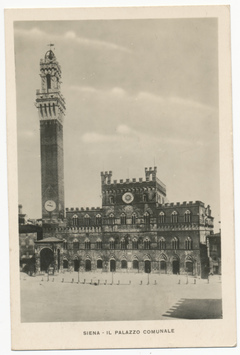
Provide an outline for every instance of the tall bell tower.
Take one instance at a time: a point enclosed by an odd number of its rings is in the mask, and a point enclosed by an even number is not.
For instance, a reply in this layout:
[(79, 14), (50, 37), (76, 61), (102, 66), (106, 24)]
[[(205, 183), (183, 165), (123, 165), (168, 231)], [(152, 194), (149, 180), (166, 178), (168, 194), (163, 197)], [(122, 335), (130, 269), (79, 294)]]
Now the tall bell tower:
[(63, 120), (65, 113), (65, 101), (61, 93), (60, 85), (61, 83), (61, 68), (52, 49), (53, 44), (50, 44), (50, 48), (46, 53), (43, 59), (40, 60), (40, 67), (41, 89), (36, 91), (36, 106), (38, 110), (40, 125), (41, 164), (41, 184), (42, 206), (42, 215), (43, 223), (57, 223), (63, 220), (65, 207), (64, 204), (64, 172), (63, 149)]

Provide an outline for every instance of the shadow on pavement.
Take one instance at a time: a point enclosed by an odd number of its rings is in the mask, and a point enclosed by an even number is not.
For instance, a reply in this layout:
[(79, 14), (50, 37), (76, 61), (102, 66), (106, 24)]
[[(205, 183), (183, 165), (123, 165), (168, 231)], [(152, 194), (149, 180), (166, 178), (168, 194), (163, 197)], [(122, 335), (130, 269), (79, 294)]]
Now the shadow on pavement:
[(187, 319), (222, 319), (222, 299), (180, 299), (177, 303), (166, 312), (163, 316), (176, 318)]

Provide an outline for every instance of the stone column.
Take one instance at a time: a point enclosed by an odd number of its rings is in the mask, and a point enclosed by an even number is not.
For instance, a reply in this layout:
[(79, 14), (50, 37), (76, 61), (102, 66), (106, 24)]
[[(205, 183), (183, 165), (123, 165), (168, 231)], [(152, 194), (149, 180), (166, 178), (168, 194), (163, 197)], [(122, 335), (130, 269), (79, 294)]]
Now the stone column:
[(63, 247), (61, 247), (60, 252), (60, 266), (59, 271), (62, 272), (63, 272)]
[(36, 274), (40, 274), (40, 251), (38, 247), (35, 249), (35, 266)]

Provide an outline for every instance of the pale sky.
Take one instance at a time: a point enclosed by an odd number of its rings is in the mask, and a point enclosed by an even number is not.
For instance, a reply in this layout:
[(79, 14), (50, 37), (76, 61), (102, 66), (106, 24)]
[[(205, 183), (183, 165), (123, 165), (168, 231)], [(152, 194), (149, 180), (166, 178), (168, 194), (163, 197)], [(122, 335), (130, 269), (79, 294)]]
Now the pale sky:
[(113, 170), (113, 179), (120, 179), (144, 177), (144, 168), (156, 165), (158, 169), (158, 176), (166, 185), (169, 202), (177, 202), (201, 200), (212, 208), (216, 231), (220, 219), (219, 178), (218, 82), (218, 74), (217, 19), (162, 19), (158, 20), (133, 20), (16, 22), (15, 28), (16, 79), (17, 89), (18, 158), (19, 174), (19, 203), (23, 203), (23, 211), (31, 218), (41, 218), (40, 143), (39, 121), (37, 110), (34, 105), (36, 89), (40, 89), (39, 62), (44, 56), (50, 42), (55, 44), (55, 54), (62, 68), (62, 92), (66, 102), (66, 115), (64, 125), (65, 203), (65, 207), (94, 207), (101, 206), (100, 174), (101, 170)]

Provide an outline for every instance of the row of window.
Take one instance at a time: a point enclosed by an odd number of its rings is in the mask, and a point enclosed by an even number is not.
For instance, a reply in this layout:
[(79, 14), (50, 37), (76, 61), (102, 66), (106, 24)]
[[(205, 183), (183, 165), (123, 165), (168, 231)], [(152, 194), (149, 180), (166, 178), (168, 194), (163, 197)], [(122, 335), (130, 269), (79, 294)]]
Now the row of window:
[[(89, 251), (92, 247), (94, 245), (96, 249), (103, 249), (103, 244), (101, 240), (99, 240), (94, 244), (87, 240), (84, 244), (84, 248)], [(79, 242), (76, 241), (72, 243), (67, 243), (65, 240), (62, 247), (66, 250), (70, 249), (79, 250)], [(179, 240), (176, 236), (171, 241), (171, 249), (175, 250), (179, 249)], [(161, 250), (165, 250), (166, 248), (166, 240), (162, 237), (157, 244), (157, 248)], [(193, 246), (192, 245), (192, 241), (190, 237), (189, 237), (185, 239), (184, 245), (186, 250), (191, 250)], [(128, 248), (129, 244), (127, 240), (123, 238), (120, 242), (120, 249), (124, 250), (130, 248)], [(151, 249), (151, 242), (149, 239), (145, 239), (147, 240), (144, 240), (142, 245), (144, 250), (145, 249)], [(116, 249), (117, 245), (117, 244), (114, 239), (110, 239), (109, 244), (109, 249)], [(132, 243), (131, 249), (133, 249), (137, 250), (139, 247), (140, 242), (137, 240), (133, 240)]]
[[(85, 267), (85, 271), (91, 271), (92, 267), (92, 263), (90, 259), (85, 260), (84, 264), (80, 266), (80, 260), (76, 259), (74, 261), (74, 271), (79, 271), (80, 267)], [(172, 272), (175, 274), (179, 274), (180, 270), (180, 264), (179, 260), (173, 260), (171, 264), (172, 266)], [(189, 274), (193, 274), (193, 261), (191, 260), (186, 260), (185, 263), (185, 269)], [(144, 263), (144, 271), (148, 273), (152, 272), (151, 271), (151, 261), (149, 260), (145, 260)], [(167, 262), (164, 260), (160, 260), (160, 272), (162, 272), (166, 273), (167, 269)], [(104, 265), (106, 268), (107, 264), (102, 259), (98, 259), (97, 262), (97, 269), (103, 269)], [(128, 263), (126, 259), (122, 259), (120, 263), (121, 270), (122, 269), (127, 269), (128, 267)], [(110, 271), (114, 272), (115, 270), (116, 272), (116, 261), (112, 259), (110, 261)], [(132, 268), (138, 270), (139, 268), (139, 261), (135, 259), (135, 260), (132, 261)], [(67, 259), (63, 259), (63, 266), (64, 270), (69, 268), (69, 263)]]
[[(115, 201), (115, 197), (111, 195), (112, 196), (109, 196), (108, 200), (110, 204), (114, 204), (116, 200)], [(142, 197), (142, 202), (148, 202), (149, 198), (147, 194), (143, 194)], [(162, 198), (161, 202), (164, 203), (164, 198)]]
[[(109, 224), (111, 225), (115, 224), (115, 218), (114, 214), (110, 214), (108, 218), (106, 219), (105, 220), (105, 224)], [(91, 219), (89, 215), (85, 215), (83, 219), (82, 224), (85, 226), (90, 226), (91, 224)], [(171, 215), (171, 222), (174, 223), (178, 223), (179, 216), (177, 212), (175, 210)], [(184, 215), (184, 222), (189, 223), (187, 222), (191, 222), (191, 213), (190, 211), (186, 211)], [(166, 216), (164, 212), (160, 212), (158, 221), (162, 224), (166, 222)], [(79, 219), (77, 215), (72, 216), (72, 225), (76, 227), (79, 226)], [(150, 224), (150, 214), (147, 212), (145, 212), (143, 217), (144, 219), (144, 224)], [(95, 219), (95, 225), (99, 226), (102, 225), (102, 219), (101, 215), (97, 215)], [(123, 212), (120, 216), (120, 224), (125, 225), (126, 223), (126, 216)], [(136, 224), (137, 217), (138, 216), (134, 213), (131, 218), (131, 220), (132, 224)]]

